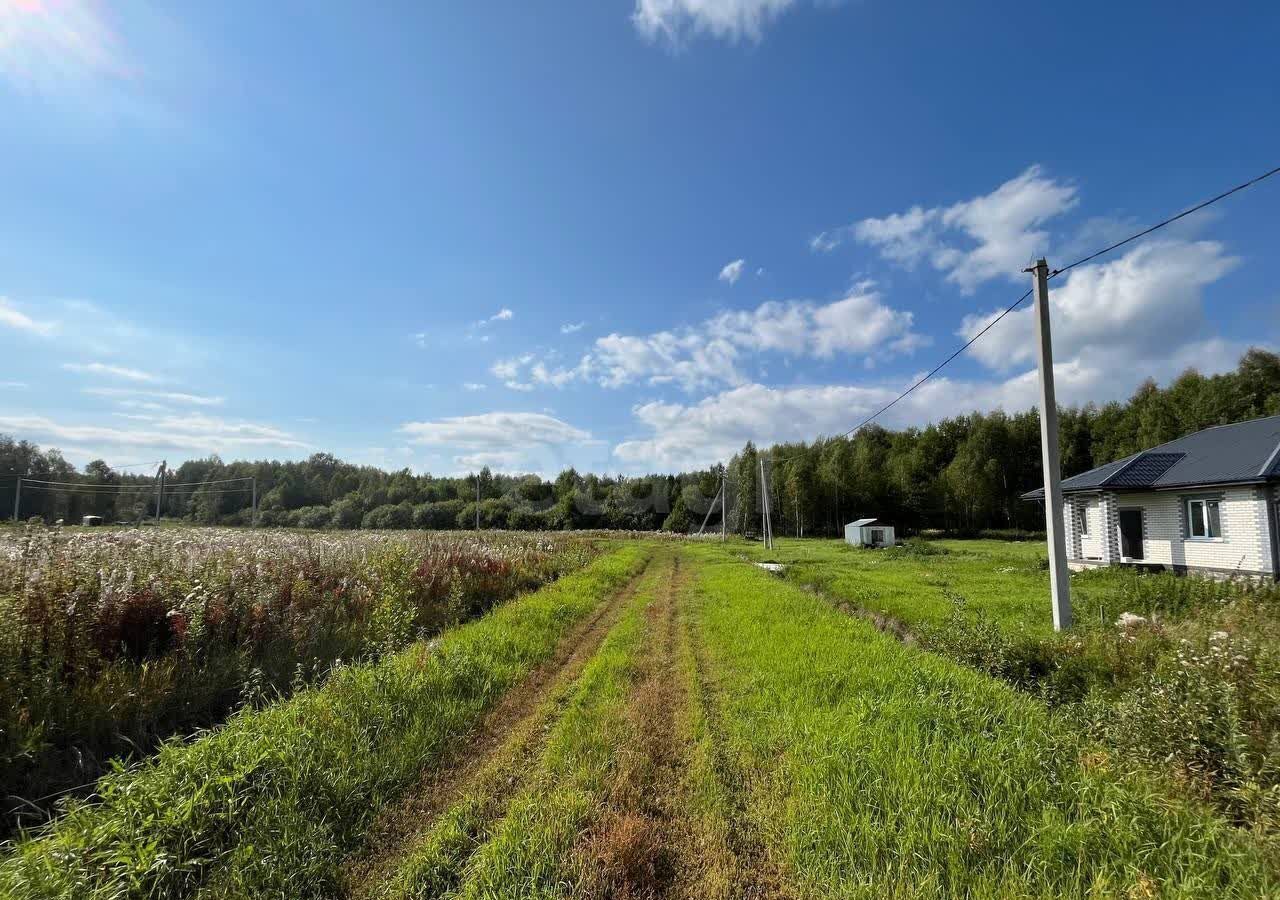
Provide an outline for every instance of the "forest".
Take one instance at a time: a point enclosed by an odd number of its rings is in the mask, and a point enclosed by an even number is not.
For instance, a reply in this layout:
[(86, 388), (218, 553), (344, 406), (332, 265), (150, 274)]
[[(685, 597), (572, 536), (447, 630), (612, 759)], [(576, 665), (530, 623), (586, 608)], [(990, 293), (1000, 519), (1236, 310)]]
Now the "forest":
[[(568, 468), (549, 481), (539, 476), (492, 473), (488, 468), (470, 477), (443, 477), (353, 465), (322, 452), (300, 461), (223, 461), (216, 456), (187, 461), (167, 473), (173, 488), (163, 494), (161, 518), (200, 524), (251, 525), (251, 492), (227, 479), (256, 477), (259, 526), (321, 529), (469, 529), (478, 523), (482, 529), (555, 530), (590, 528), (687, 531), (699, 528), (725, 477), (729, 530), (747, 534), (759, 529), (761, 455), (765, 463), (775, 534), (834, 535), (852, 518), (871, 514), (894, 523), (905, 532), (934, 530), (963, 535), (990, 529), (1041, 529), (1043, 511), (1018, 497), (1041, 482), (1039, 418), (1034, 409), (1013, 414), (976, 412), (898, 431), (870, 425), (850, 436), (780, 444), (763, 451), (749, 443), (721, 468), (631, 477), (584, 474)], [(1163, 388), (1148, 378), (1127, 401), (1061, 409), (1062, 475), (1068, 476), (1210, 426), (1280, 413), (1280, 355), (1254, 348), (1244, 354), (1234, 371), (1208, 377), (1190, 369)], [(18, 518), (73, 522), (90, 513), (110, 522), (133, 522), (155, 517), (156, 478), (116, 471), (97, 459), (78, 471), (56, 450), (0, 435), (0, 510), (13, 510), (17, 475), (26, 473)], [(32, 481), (74, 481), (81, 490), (53, 490)], [(720, 527), (719, 504), (711, 512), (708, 527)]]

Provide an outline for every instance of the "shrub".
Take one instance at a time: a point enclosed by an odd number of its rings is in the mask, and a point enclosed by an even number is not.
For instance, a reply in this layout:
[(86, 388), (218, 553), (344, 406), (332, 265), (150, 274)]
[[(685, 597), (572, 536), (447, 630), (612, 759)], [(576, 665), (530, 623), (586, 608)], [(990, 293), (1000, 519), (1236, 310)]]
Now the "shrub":
[(308, 506), (297, 510), (296, 517), (298, 527), (306, 529), (318, 530), (329, 526), (333, 519), (333, 511), (327, 506)]
[(362, 521), (361, 527), (365, 529), (390, 530), (400, 530), (412, 528), (413, 522), (413, 506), (407, 500), (398, 504), (386, 504), (375, 508), (366, 513)]

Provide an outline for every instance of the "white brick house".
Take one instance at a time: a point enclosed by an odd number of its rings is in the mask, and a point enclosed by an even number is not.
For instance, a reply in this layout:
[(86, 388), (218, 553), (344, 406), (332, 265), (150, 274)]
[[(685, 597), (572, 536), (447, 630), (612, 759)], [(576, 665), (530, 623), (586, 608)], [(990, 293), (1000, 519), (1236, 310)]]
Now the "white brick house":
[[(1069, 561), (1073, 568), (1128, 564), (1223, 575), (1236, 574), (1276, 578), (1280, 568), (1280, 415), (1207, 429), (1063, 480), (1063, 517)], [(1025, 493), (1024, 499), (1043, 500), (1042, 490)]]

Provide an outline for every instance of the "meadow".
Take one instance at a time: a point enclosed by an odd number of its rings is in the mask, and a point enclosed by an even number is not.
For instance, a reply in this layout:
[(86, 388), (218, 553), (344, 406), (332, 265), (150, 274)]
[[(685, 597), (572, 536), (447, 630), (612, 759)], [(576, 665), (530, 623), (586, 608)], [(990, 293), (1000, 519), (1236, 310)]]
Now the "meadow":
[(59, 792), (91, 782), (114, 762), (146, 754), (165, 738), (218, 724), (236, 707), (263, 705), (323, 679), (335, 664), (376, 658), (581, 567), (594, 553), (592, 538), (534, 534), (316, 533), (185, 528), (55, 529), (31, 526), (0, 529), (0, 762), (0, 788), (8, 825), (40, 822)]
[[(779, 578), (750, 564), (764, 550), (747, 542), (598, 539), (594, 558), (554, 581), (401, 647), (334, 667), (323, 680), (267, 704), (243, 706), (219, 727), (102, 778), (92, 797), (70, 802), (55, 821), (5, 847), (0, 863), (0, 895), (18, 897), (349, 897), (353, 898), (622, 897), (755, 898), (1262, 897), (1280, 890), (1274, 834), (1095, 729), (1081, 710), (1101, 697), (1069, 702), (982, 666), (928, 635), (955, 625), (955, 591), (975, 594), (960, 610), (966, 621), (980, 614), (979, 581), (997, 588), (988, 627), (996, 634), (1055, 641), (1035, 620), (1044, 581), (1032, 547), (960, 543), (854, 555), (829, 542), (781, 542), (775, 555), (794, 560), (793, 575)], [(894, 632), (838, 591), (880, 587), (908, 614), (911, 581), (928, 576), (914, 588), (921, 601), (909, 631)], [(1267, 600), (1236, 587), (1192, 586), (1226, 610)], [(1101, 605), (1149, 596), (1108, 577), (1093, 586)], [(1162, 600), (1181, 609), (1161, 628), (1202, 621), (1200, 600)], [(1085, 643), (1116, 628), (1098, 625), (1063, 639)], [(1027, 571), (990, 573), (1020, 561)]]
[(828, 598), (836, 607), (865, 616), (899, 636), (1033, 694), (1118, 756), (1148, 766), (1179, 784), (1185, 794), (1209, 799), (1234, 822), (1275, 846), (1280, 823), (1280, 586), (1241, 579), (1221, 581), (1118, 567), (1071, 574), (1075, 626), (1064, 634), (1053, 634), (1043, 545), (1033, 542), (917, 540), (881, 552), (851, 548), (838, 541), (780, 541), (772, 554), (747, 544), (751, 558), (774, 558), (788, 565), (787, 578)]

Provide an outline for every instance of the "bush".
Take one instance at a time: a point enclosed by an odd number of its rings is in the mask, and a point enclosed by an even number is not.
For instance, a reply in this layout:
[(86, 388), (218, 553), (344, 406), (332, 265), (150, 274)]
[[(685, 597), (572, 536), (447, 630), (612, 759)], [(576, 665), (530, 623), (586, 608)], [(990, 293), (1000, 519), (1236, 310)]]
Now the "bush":
[(333, 522), (333, 512), (328, 506), (307, 506), (296, 511), (297, 527), (314, 530), (328, 527)]
[(359, 528), (362, 522), (364, 513), (364, 507), (361, 501), (354, 497), (349, 497), (334, 502), (331, 508), (332, 512), (331, 524), (333, 528), (348, 529)]
[(413, 521), (413, 527), (418, 529), (439, 530), (454, 529), (458, 527), (458, 517), (466, 504), (460, 499), (420, 504), (414, 508)]
[(893, 547), (887, 548), (882, 552), (891, 558), (915, 558), (945, 555), (949, 554), (950, 550), (934, 542), (917, 537), (913, 537)]
[(413, 506), (407, 501), (397, 504), (388, 504), (377, 507), (365, 514), (360, 527), (366, 529), (410, 529), (413, 525)]

